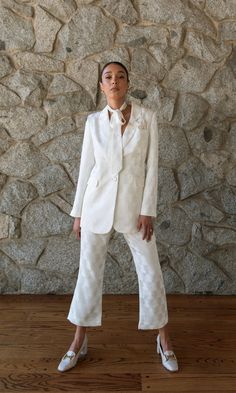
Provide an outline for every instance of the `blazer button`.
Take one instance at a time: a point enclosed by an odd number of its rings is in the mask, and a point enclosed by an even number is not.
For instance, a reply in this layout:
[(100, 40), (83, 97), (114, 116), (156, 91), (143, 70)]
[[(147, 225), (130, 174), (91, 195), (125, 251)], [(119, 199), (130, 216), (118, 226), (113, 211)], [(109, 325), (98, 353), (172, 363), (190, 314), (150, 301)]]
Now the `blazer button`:
[(117, 181), (118, 177), (116, 176), (114, 176), (113, 179), (115, 181)]

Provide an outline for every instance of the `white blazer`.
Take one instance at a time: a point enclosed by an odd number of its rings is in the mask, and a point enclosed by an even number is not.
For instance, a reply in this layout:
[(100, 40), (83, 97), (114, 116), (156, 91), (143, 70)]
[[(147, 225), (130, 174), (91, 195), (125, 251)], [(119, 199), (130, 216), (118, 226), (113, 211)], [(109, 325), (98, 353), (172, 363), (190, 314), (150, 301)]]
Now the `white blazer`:
[(158, 134), (156, 113), (137, 104), (132, 102), (130, 119), (122, 137), (123, 153), (123, 168), (116, 176), (112, 174), (109, 161), (108, 148), (112, 130), (110, 126), (107, 108), (89, 115), (86, 122), (82, 150), (78, 182), (73, 207), (70, 215), (74, 217), (81, 217), (81, 228), (92, 232), (101, 234), (109, 232), (113, 226), (118, 232), (127, 233), (136, 233), (139, 214), (156, 217), (158, 170)]

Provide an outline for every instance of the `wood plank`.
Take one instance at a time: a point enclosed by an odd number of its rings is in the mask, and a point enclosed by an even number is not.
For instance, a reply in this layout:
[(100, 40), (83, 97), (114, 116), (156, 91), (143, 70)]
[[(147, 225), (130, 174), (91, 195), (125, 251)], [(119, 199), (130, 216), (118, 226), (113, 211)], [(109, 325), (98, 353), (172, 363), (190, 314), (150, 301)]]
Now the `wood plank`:
[(27, 390), (31, 392), (33, 391), (37, 392), (50, 390), (56, 393), (67, 390), (80, 392), (80, 388), (86, 391), (96, 390), (104, 393), (104, 389), (111, 391), (118, 391), (122, 390), (133, 391), (141, 391), (141, 374), (135, 374), (126, 373), (118, 374), (120, 373), (112, 374), (108, 373), (98, 374), (91, 374), (87, 375), (82, 368), (77, 370), (73, 369), (68, 373), (53, 373), (49, 374), (43, 373), (10, 374), (6, 376), (1, 377), (0, 384), (0, 392), (19, 391), (23, 391)]
[(0, 392), (27, 392), (34, 393), (44, 391), (51, 393), (62, 391), (73, 392), (77, 389), (81, 393), (85, 392), (106, 393), (114, 391), (134, 393), (146, 391), (172, 393), (178, 392), (185, 393), (218, 393), (235, 392), (236, 358), (236, 296), (228, 296), (168, 295), (169, 329), (174, 347), (180, 366), (180, 371), (173, 374), (164, 369), (159, 356), (156, 352), (156, 330), (138, 330), (138, 295), (103, 295), (103, 320), (102, 327), (88, 328), (89, 350), (86, 360), (67, 373), (57, 373), (58, 362), (69, 346), (74, 332), (74, 326), (66, 319), (72, 295), (1, 295), (0, 300)]
[(236, 374), (230, 374), (223, 375), (213, 374), (209, 375), (203, 374), (199, 374), (198, 376), (189, 374), (181, 375), (181, 373), (172, 373), (174, 374), (164, 376), (162, 375), (154, 374), (142, 375), (142, 386), (143, 392), (155, 393), (160, 392), (172, 391), (172, 393), (179, 392), (185, 392), (190, 391), (199, 393), (199, 388), (204, 392), (211, 393), (215, 393), (216, 389), (217, 389), (225, 393), (228, 392), (235, 392), (236, 382)]

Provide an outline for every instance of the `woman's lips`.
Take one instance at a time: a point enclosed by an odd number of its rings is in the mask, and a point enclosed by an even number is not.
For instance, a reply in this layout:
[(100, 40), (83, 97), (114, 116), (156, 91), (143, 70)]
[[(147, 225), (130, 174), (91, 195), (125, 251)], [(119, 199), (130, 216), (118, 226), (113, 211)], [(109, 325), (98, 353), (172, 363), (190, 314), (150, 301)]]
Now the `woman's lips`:
[(114, 87), (110, 89), (112, 90), (110, 91), (116, 91), (120, 90), (116, 87)]

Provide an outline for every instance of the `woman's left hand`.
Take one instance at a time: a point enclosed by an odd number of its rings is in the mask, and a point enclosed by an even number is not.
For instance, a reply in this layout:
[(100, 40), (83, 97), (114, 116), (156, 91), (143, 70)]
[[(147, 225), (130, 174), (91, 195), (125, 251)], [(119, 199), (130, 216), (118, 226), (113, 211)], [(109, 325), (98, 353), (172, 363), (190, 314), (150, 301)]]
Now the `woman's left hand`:
[(145, 239), (148, 241), (150, 241), (153, 234), (153, 227), (152, 218), (151, 216), (139, 215), (137, 226), (138, 231), (140, 231), (142, 228), (143, 234), (143, 240)]

